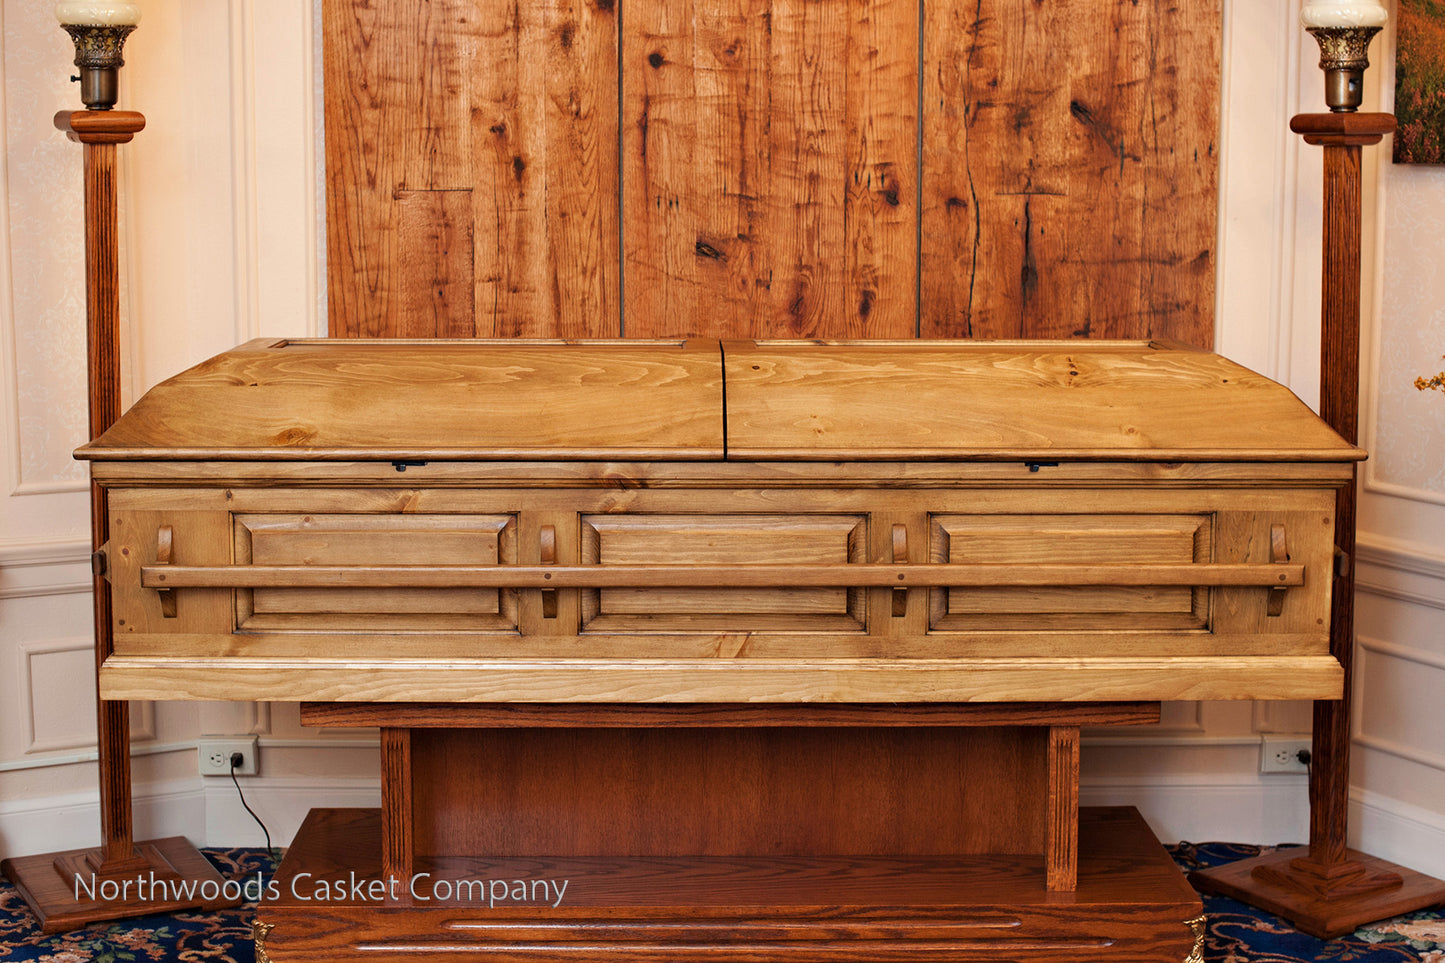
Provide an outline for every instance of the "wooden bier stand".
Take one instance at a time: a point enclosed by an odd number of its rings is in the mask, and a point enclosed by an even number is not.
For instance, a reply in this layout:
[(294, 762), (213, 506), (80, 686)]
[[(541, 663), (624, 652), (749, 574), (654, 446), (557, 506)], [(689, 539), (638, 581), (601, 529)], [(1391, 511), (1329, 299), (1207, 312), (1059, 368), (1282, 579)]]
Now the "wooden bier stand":
[(101, 670), (107, 697), (298, 700), (309, 724), (382, 727), (382, 810), (314, 810), (297, 836), (257, 922), (258, 945), (270, 960), (379, 959), (819, 961), (1181, 961), (1201, 945), (1200, 902), (1134, 810), (1078, 808), (1079, 727), (1154, 722), (1160, 699), (1338, 698), (1343, 677), (1328, 638), (1335, 498), (1361, 454), (1282, 388), (1213, 354), (1176, 345), (1132, 342), (370, 342), (254, 341), (160, 384), (81, 454), (111, 497), (115, 648)]
[[(1331, 622), (1331, 650), (1346, 671), (1342, 699), (1314, 702), (1313, 749), (1310, 770), (1310, 838), (1307, 856), (1284, 851), (1191, 874), (1190, 880), (1200, 891), (1226, 895), (1281, 915), (1306, 932), (1326, 940), (1351, 932), (1366, 923), (1445, 902), (1445, 882), (1347, 848), (1354, 614), (1353, 560), (1355, 551), (1356, 486), (1353, 478), (1337, 495), (1337, 541), (1340, 563), (1335, 574)], [(1326, 113), (1295, 116), (1290, 128), (1309, 144), (1325, 148), (1322, 337), (1320, 415), (1350, 443), (1358, 440), (1358, 417), (1361, 249), (1361, 151), (1396, 130), (1395, 117), (1381, 113)]]
[[(58, 932), (105, 920), (180, 910), (238, 905), (236, 899), (152, 899), (157, 884), (167, 889), (179, 881), (214, 882), (218, 891), (223, 879), (213, 866), (182, 836), (135, 843), (132, 826), (128, 703), (104, 698), (97, 683), (97, 744), (102, 845), (98, 848), (5, 859), (0, 867), (21, 893), (45, 932)], [(141, 113), (115, 110), (84, 110), (57, 114), (56, 127), (84, 145), (89, 421), (91, 438), (100, 437), (121, 415), (119, 348), (119, 293), (116, 190), (116, 150), (146, 126)], [(101, 555), (97, 554), (93, 584), (97, 674), (114, 649), (111, 599)], [(109, 515), (105, 489), (91, 481), (92, 550), (99, 554), (109, 537)], [(89, 898), (89, 892), (100, 894), (102, 883), (115, 885), (116, 898)]]

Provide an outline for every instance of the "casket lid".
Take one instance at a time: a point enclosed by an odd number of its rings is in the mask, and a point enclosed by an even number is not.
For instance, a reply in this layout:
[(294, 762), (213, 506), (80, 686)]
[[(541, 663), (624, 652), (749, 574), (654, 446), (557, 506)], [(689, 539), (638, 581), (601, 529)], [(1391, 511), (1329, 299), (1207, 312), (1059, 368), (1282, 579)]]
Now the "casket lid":
[(150, 390), (109, 431), (77, 452), (77, 457), (101, 460), (275, 460), (722, 459), (724, 448), (721, 364), (717, 341), (468, 341), (273, 340), (252, 341), (185, 371)]
[(1068, 460), (1197, 462), (1274, 461), (1342, 462), (1363, 458), (1286, 389), (1211, 352), (1154, 342), (1053, 341), (1049, 342), (914, 341), (910, 342), (692, 341), (398, 341), (314, 340), (250, 342), (157, 385), (100, 438), (79, 450), (78, 457), (101, 460), (572, 460), (1045, 461)]
[(1057, 341), (725, 342), (729, 458), (733, 460), (852, 459), (1215, 461), (1352, 461), (1364, 457), (1283, 386), (1215, 354), (1173, 342)]

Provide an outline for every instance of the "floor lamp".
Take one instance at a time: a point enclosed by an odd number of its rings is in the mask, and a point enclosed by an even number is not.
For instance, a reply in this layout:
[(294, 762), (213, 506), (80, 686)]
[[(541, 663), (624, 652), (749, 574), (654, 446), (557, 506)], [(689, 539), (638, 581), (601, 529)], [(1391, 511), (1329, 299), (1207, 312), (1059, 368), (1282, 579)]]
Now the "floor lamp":
[[(1310, 770), (1310, 843), (1306, 854), (1288, 850), (1190, 875), (1190, 880), (1199, 890), (1229, 896), (1278, 914), (1309, 934), (1328, 939), (1348, 933), (1363, 924), (1445, 902), (1445, 883), (1351, 849), (1346, 845), (1349, 793), (1350, 709), (1352, 690), (1356, 487), (1353, 481), (1337, 495), (1337, 568), (1332, 589), (1331, 650), (1345, 669), (1343, 699), (1315, 702)], [(1351, 443), (1357, 442), (1358, 424), (1361, 245), (1361, 153), (1397, 128), (1391, 114), (1360, 113), (1369, 42), (1387, 21), (1380, 0), (1310, 0), (1301, 13), (1302, 24), (1320, 43), (1329, 113), (1296, 115), (1290, 129), (1324, 151), (1323, 286), (1320, 415)]]
[[(132, 828), (128, 703), (103, 700), (97, 687), (97, 717), (101, 847), (9, 859), (0, 865), (33, 910), (44, 932), (58, 932), (105, 920), (187, 909), (232, 906), (239, 902), (215, 868), (182, 836), (135, 843)], [(132, 0), (62, 0), (56, 15), (75, 43), (84, 110), (58, 113), (55, 126), (84, 147), (85, 241), (87, 308), (87, 355), (90, 437), (102, 434), (120, 416), (118, 239), (117, 234), (116, 151), (146, 125), (140, 112), (114, 110), (124, 42), (139, 21), (139, 6)], [(105, 549), (109, 525), (106, 493), (92, 481), (91, 500), (95, 650), (97, 670), (114, 646), (110, 599), (105, 578)]]

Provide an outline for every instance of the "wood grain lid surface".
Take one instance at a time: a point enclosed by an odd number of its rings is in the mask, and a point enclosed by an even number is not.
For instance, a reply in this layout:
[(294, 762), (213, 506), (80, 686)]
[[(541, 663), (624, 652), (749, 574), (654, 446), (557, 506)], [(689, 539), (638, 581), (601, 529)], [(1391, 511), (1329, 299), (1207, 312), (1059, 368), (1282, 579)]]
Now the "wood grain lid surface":
[(721, 368), (717, 341), (544, 342), (532, 341), (376, 341), (337, 339), (249, 342), (156, 385), (107, 432), (78, 451), (76, 457), (99, 460), (271, 460), (722, 459), (724, 443)]
[(723, 342), (728, 404), (728, 455), (731, 460), (934, 460), (1358, 461), (1365, 453), (1344, 441), (1286, 388), (1217, 355), (1181, 344), (1081, 341)]
[(503, 460), (972, 461), (1059, 460), (1203, 462), (1276, 461), (1343, 462), (1363, 458), (1284, 387), (1216, 355), (1188, 347), (1142, 342), (1062, 341), (759, 342), (747, 341), (379, 341), (339, 339), (250, 342), (190, 369), (154, 387), (102, 437), (76, 452), (83, 459), (147, 461)]

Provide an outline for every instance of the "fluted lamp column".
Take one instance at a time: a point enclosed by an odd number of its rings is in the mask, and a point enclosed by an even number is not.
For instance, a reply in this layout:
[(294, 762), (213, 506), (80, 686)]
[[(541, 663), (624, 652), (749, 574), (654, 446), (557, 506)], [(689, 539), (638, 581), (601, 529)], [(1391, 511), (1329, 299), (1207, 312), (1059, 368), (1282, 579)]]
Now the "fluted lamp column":
[[(0, 867), (16, 886), (47, 933), (124, 917), (237, 904), (222, 894), (224, 878), (184, 837), (173, 837), (137, 843), (133, 839), (128, 704), (102, 699), (97, 682), (97, 741), (101, 847), (7, 859)], [(99, 437), (121, 414), (119, 354), (119, 259), (117, 229), (116, 150), (146, 126), (141, 113), (116, 109), (124, 43), (140, 21), (140, 5), (132, 0), (63, 0), (56, 7), (57, 19), (73, 39), (84, 111), (61, 111), (55, 118), (56, 127), (84, 146), (86, 315), (90, 438)], [(105, 563), (109, 524), (105, 491), (91, 482), (91, 512), (96, 671), (113, 650), (113, 627)]]
[[(1310, 836), (1308, 852), (1286, 851), (1190, 875), (1197, 890), (1230, 896), (1285, 917), (1305, 932), (1326, 939), (1346, 934), (1363, 924), (1445, 902), (1444, 882), (1347, 848), (1354, 641), (1354, 580), (1356, 489), (1353, 480), (1337, 494), (1337, 568), (1332, 585), (1331, 652), (1345, 669), (1342, 699), (1314, 703), (1312, 754), (1310, 762)], [(1320, 416), (1352, 444), (1358, 440), (1361, 243), (1361, 151), (1396, 130), (1395, 117), (1382, 113), (1361, 113), (1369, 45), (1389, 20), (1380, 0), (1309, 0), (1301, 10), (1301, 24), (1319, 43), (1328, 113), (1296, 115), (1289, 126), (1309, 144), (1323, 147), (1324, 165), (1321, 373)]]

